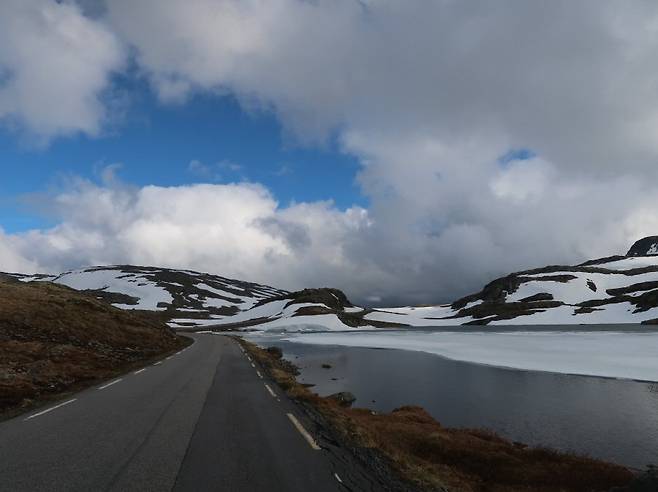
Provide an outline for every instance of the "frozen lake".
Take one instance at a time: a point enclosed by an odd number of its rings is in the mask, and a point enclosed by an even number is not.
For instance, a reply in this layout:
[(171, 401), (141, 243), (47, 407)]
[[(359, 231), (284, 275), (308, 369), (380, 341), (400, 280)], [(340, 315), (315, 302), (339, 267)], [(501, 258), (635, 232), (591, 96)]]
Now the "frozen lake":
[[(426, 408), (441, 424), (452, 427), (474, 427), (491, 429), (508, 438), (530, 444), (577, 452), (639, 468), (658, 460), (658, 383), (504, 368), (448, 359), (427, 348), (429, 344), (418, 347), (423, 338), (434, 333), (430, 330), (419, 330), (406, 335), (411, 337), (412, 349), (368, 348), (364, 337), (372, 336), (373, 346), (389, 344), (404, 337), (383, 338), (375, 333), (334, 334), (267, 335), (253, 338), (260, 344), (281, 346), (286, 356), (301, 368), (301, 382), (315, 384), (314, 390), (322, 395), (349, 390), (357, 396), (356, 406), (388, 411), (403, 405), (419, 405)], [(582, 358), (568, 348), (581, 348), (593, 343), (592, 353), (600, 358), (593, 363), (608, 368), (610, 360), (606, 356), (615, 345), (622, 354), (614, 371), (624, 370), (624, 359), (645, 371), (658, 361), (647, 360), (654, 349), (655, 330), (637, 328), (638, 339), (630, 335), (609, 338), (616, 330), (589, 328), (574, 338), (572, 326), (564, 332), (569, 360)], [(548, 331), (535, 328), (531, 332), (518, 328), (487, 336), (462, 339), (446, 338), (445, 343), (454, 348), (456, 344), (471, 343), (470, 356), (474, 359), (485, 357), (488, 346), (493, 354), (503, 351), (502, 358), (519, 353), (532, 362), (536, 351), (556, 355), (557, 328)], [(647, 347), (634, 364), (626, 356), (636, 348), (639, 339)], [(333, 335), (343, 345), (346, 337), (355, 337), (356, 347), (331, 344)], [(469, 349), (459, 345), (460, 354)], [(330, 369), (321, 368), (323, 363), (331, 365)], [(548, 339), (548, 349), (540, 343)], [(600, 340), (605, 340), (604, 346), (596, 345)], [(497, 360), (484, 362), (501, 365)]]

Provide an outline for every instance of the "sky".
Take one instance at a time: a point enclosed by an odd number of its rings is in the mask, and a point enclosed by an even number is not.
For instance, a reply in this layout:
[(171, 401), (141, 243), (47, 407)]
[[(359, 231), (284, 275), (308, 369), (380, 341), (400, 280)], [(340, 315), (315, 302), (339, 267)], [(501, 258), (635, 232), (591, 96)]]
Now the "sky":
[(0, 201), (0, 271), (59, 272), (88, 265), (128, 263), (200, 270), (289, 289), (326, 285), (343, 289), (355, 302), (372, 305), (430, 304), (449, 301), (480, 289), (486, 282), (513, 271), (622, 253), (639, 237), (658, 233), (658, 5), (650, 1), (585, 1), (329, 0), (7, 0), (0, 3)]

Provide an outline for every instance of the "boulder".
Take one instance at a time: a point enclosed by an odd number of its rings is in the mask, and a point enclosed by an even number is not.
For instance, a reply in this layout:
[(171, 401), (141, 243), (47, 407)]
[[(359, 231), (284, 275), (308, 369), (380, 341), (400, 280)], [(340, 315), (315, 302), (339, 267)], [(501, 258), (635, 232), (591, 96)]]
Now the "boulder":
[(356, 397), (350, 392), (340, 392), (328, 396), (327, 398), (331, 399), (337, 402), (340, 406), (348, 407), (352, 405), (356, 401)]

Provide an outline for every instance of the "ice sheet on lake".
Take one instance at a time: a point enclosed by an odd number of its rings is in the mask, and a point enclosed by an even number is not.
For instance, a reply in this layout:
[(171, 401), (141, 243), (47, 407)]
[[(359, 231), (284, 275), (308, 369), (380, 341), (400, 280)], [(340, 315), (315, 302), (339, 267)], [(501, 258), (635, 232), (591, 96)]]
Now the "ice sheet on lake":
[(292, 335), (284, 339), (297, 343), (411, 350), (432, 353), (456, 360), (509, 368), (654, 381), (658, 381), (658, 332), (493, 332), (386, 332), (380, 330), (370, 333), (325, 333)]

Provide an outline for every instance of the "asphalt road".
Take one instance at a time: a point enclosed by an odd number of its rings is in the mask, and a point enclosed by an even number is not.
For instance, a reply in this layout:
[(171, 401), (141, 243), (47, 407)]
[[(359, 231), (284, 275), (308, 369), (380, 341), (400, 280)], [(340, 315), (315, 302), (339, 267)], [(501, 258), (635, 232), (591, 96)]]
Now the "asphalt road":
[(180, 491), (304, 491), (377, 490), (367, 473), (333, 443), (323, 441), (292, 402), (254, 366), (235, 341), (223, 336), (194, 334), (195, 343), (179, 353), (158, 363), (89, 389), (62, 401), (7, 421), (0, 423), (0, 491), (94, 491), (99, 490)]

